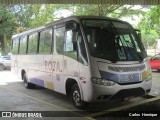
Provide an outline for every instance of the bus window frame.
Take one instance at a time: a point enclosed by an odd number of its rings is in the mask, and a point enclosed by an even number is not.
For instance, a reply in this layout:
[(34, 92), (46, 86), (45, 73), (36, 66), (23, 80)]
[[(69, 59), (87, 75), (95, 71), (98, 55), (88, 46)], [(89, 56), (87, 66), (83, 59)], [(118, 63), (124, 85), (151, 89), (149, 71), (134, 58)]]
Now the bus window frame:
[[(34, 55), (38, 54), (38, 31), (36, 31), (27, 35), (28, 36), (27, 39), (27, 50), (26, 54), (30, 55)], [(37, 40), (36, 38), (37, 43), (37, 47), (35, 53), (28, 53), (28, 50), (29, 46), (28, 48), (29, 44), (29, 36), (34, 35), (32, 34), (37, 34)]]

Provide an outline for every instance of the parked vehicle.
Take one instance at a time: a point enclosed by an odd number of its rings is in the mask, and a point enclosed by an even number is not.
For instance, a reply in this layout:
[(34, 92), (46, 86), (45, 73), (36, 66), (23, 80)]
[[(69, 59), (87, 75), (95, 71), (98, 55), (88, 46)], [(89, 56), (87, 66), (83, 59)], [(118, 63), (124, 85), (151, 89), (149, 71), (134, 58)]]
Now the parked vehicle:
[(155, 69), (159, 71), (160, 71), (160, 54), (157, 54), (151, 58), (150, 61), (151, 69)]
[(10, 62), (11, 58), (10, 56), (1, 56), (0, 59), (0, 71), (1, 71), (5, 69), (10, 69), (11, 65), (11, 60)]
[(27, 88), (34, 88), (36, 85), (41, 86), (60, 93), (70, 96), (74, 106), (81, 109), (85, 108), (86, 104), (90, 102), (118, 99), (123, 99), (133, 97), (142, 96), (148, 94), (151, 88), (152, 82), (152, 76), (150, 66), (146, 52), (141, 41), (140, 34), (136, 32), (131, 25), (125, 22), (115, 19), (98, 16), (72, 16), (40, 27), (23, 32), (13, 36), (11, 50), (12, 54), (11, 67), (12, 65), (11, 71), (24, 81), (24, 86)]

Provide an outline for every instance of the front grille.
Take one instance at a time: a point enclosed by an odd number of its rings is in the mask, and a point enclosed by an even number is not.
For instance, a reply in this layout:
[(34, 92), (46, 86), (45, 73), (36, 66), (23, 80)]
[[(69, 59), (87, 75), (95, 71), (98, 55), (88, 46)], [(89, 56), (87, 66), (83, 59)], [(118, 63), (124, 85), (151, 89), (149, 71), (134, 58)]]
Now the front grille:
[(144, 69), (145, 69), (145, 65), (140, 65), (142, 66), (136, 66), (122, 67), (116, 67), (108, 66), (108, 70), (109, 70), (117, 72), (128, 72), (141, 71)]
[(145, 95), (145, 93), (144, 89), (140, 88), (133, 88), (131, 89), (125, 89), (121, 90), (115, 94), (115, 95), (110, 98), (111, 99), (123, 99), (127, 97), (134, 97), (141, 96)]

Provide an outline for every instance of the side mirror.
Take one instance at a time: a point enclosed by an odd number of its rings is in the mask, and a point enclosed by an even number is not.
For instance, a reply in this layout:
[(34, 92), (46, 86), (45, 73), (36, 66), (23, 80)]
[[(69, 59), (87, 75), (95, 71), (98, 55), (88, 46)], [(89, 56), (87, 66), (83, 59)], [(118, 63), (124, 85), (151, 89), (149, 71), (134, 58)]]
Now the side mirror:
[(78, 32), (73, 31), (72, 34), (72, 42), (77, 42), (78, 34)]

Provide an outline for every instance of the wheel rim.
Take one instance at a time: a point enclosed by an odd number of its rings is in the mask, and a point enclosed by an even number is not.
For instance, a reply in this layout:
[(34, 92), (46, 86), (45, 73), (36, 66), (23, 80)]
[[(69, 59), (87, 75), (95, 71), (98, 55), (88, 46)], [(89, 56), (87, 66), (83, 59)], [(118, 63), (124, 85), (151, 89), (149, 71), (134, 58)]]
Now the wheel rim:
[(79, 91), (75, 90), (73, 93), (73, 100), (76, 102), (74, 103), (79, 103), (80, 101), (80, 95)]

